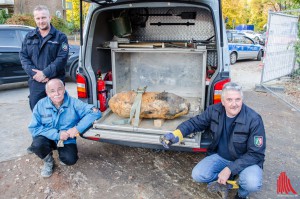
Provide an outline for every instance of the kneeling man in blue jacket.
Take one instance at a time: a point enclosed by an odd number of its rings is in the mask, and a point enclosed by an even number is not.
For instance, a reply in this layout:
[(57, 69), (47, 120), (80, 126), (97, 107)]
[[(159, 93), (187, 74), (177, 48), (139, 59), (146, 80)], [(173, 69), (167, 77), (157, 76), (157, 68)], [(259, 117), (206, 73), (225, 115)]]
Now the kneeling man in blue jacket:
[[(31, 122), (28, 128), (32, 135), (33, 139), (32, 147), (35, 154), (40, 158), (44, 160), (44, 165), (40, 174), (44, 177), (49, 177), (52, 175), (53, 171), (54, 160), (52, 156), (52, 151), (57, 150), (58, 152), (60, 163), (64, 165), (72, 165), (76, 163), (78, 159), (78, 152), (76, 142), (76, 136), (82, 133), (90, 127), (93, 123), (93, 122), (101, 117), (101, 112), (95, 107), (70, 96), (65, 89), (64, 83), (59, 79), (52, 79), (46, 83), (46, 92), (47, 96), (39, 101), (34, 108)], [(61, 147), (56, 146), (60, 142)]]
[[(226, 185), (227, 180), (234, 176), (239, 175), (238, 183), (239, 187), (238, 192), (235, 197), (236, 199), (248, 197), (249, 193), (259, 191), (262, 186), (262, 170), (264, 161), (266, 144), (265, 130), (261, 116), (243, 103), (243, 95), (241, 87), (235, 83), (231, 82), (224, 85), (221, 97), (221, 103), (209, 106), (203, 113), (188, 120), (179, 125), (175, 131), (164, 135), (165, 140), (170, 141), (166, 143), (176, 143), (182, 141), (183, 137), (195, 132), (201, 132), (205, 130), (210, 132), (212, 136), (212, 142), (208, 149), (208, 155), (195, 166), (192, 172), (192, 177), (196, 182), (209, 183), (214, 181)], [(169, 146), (162, 142), (167, 149)]]

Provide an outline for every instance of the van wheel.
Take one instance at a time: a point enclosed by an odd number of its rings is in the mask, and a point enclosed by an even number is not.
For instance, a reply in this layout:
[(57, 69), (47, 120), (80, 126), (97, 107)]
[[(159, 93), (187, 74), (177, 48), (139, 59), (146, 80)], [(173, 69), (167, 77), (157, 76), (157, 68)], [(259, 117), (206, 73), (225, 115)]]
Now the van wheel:
[(70, 73), (71, 80), (74, 82), (76, 82), (76, 77), (78, 65), (78, 61), (75, 63), (74, 63)]
[(257, 61), (261, 61), (262, 57), (262, 51), (260, 50), (257, 56)]
[(234, 52), (233, 51), (230, 55), (230, 62), (231, 64), (235, 64), (237, 60), (237, 54)]

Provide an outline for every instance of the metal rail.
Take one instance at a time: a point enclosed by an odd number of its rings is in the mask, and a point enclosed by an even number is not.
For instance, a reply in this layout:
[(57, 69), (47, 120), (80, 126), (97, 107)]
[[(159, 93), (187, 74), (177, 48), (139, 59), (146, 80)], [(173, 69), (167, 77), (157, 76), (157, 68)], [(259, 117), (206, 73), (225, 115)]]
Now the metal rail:
[(263, 84), (261, 84), (267, 91), (274, 95), (281, 100), (293, 108), (299, 112), (300, 112), (300, 109), (289, 102), (281, 97), (281, 96), (276, 93)]

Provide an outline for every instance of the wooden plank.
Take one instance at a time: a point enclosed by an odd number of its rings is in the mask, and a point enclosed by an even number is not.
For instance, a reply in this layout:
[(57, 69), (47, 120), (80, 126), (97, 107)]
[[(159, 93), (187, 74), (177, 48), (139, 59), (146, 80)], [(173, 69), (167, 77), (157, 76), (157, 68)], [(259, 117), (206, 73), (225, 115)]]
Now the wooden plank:
[(165, 120), (163, 119), (154, 119), (153, 122), (155, 127), (160, 127), (164, 124)]

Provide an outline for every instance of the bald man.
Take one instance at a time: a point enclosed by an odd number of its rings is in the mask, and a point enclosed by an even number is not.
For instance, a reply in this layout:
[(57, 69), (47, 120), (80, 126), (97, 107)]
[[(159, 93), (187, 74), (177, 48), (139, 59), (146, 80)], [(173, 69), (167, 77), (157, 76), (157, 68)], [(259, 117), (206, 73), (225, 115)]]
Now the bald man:
[[(62, 165), (72, 165), (76, 163), (78, 159), (78, 152), (76, 142), (76, 136), (85, 132), (93, 123), (93, 122), (101, 117), (101, 112), (95, 107), (70, 96), (65, 89), (64, 83), (59, 79), (51, 79), (46, 83), (45, 88), (47, 96), (39, 101), (34, 108), (31, 122), (28, 128), (33, 138), (32, 148), (34, 153), (40, 158), (44, 160), (44, 165), (40, 174), (44, 177), (50, 177), (53, 172), (54, 159), (52, 158), (53, 150), (58, 150), (59, 160)], [(58, 142), (63, 142), (64, 147), (57, 147)]]
[[(35, 23), (37, 27), (26, 35), (22, 44), (22, 48), (19, 55), (22, 67), (29, 77), (28, 83), (29, 89), (29, 104), (32, 111), (38, 101), (46, 96), (45, 88), (45, 84), (51, 79), (58, 78), (64, 81), (65, 77), (65, 67), (67, 63), (69, 52), (69, 48), (67, 36), (63, 33), (54, 28), (51, 23), (51, 16), (49, 10), (46, 6), (42, 5), (37, 5), (34, 9), (33, 14)], [(30, 145), (27, 149), (27, 153), (33, 153), (32, 148)]]

